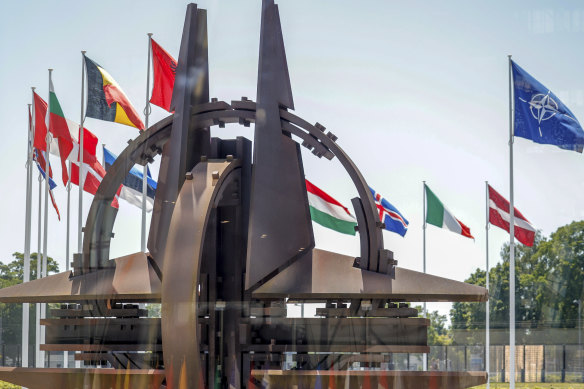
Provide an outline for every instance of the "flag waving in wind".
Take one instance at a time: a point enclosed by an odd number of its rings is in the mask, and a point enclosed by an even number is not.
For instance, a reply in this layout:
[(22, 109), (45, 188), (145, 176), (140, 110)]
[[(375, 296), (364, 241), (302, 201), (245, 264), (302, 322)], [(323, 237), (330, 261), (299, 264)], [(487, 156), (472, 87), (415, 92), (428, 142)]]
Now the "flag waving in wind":
[(307, 180), (305, 180), (311, 217), (313, 221), (323, 226), (344, 234), (355, 235), (355, 227), (357, 223), (355, 219), (350, 213), (348, 209), (339, 202)]
[(557, 96), (515, 63), (511, 61), (513, 81), (515, 115), (514, 128), (514, 135), (531, 140), (537, 143), (555, 145), (563, 149), (572, 150), (582, 153), (584, 146), (584, 131), (574, 115), (560, 100)]
[(86, 56), (84, 57), (87, 73), (87, 103), (86, 116), (106, 121), (114, 122), (138, 128), (140, 130), (144, 130), (144, 125), (136, 111), (119, 85), (106, 70)]
[[(37, 166), (42, 177), (46, 180), (47, 179), (46, 172), (45, 174), (47, 163), (45, 157), (45, 153), (35, 149), (34, 151), (33, 158)], [(60, 222), (60, 213), (52, 192), (52, 191), (57, 185), (52, 178), (52, 169), (49, 163), (49, 193), (52, 204), (57, 214), (58, 219)]]
[(162, 48), (158, 43), (151, 39), (154, 80), (152, 94), (150, 102), (170, 112), (170, 108), (174, 84), (177, 63), (175, 59)]
[[(119, 197), (140, 208), (142, 207), (142, 196), (143, 174), (140, 170), (133, 166), (123, 182)], [(147, 212), (151, 212), (153, 208), (153, 204), (154, 200), (157, 183), (152, 178), (148, 168), (147, 175), (147, 197), (146, 202), (147, 208)], [(116, 160), (117, 156), (103, 146), (104, 164), (106, 171), (111, 167)]]
[(401, 213), (385, 198), (370, 187), (371, 192), (375, 201), (379, 214), (380, 221), (385, 224), (385, 229), (397, 233), (403, 237), (407, 232), (409, 223)]
[(434, 225), (438, 227), (446, 229), (466, 237), (474, 239), (474, 238), (471, 234), (470, 229), (453, 215), (443, 204), (434, 193), (430, 190), (428, 186), (424, 184), (426, 201), (426, 223)]
[[(488, 186), (489, 198), (489, 222), (494, 225), (499, 227), (508, 232), (510, 232), (510, 203), (490, 186)], [(517, 208), (514, 208), (514, 234), (516, 239), (520, 242), (529, 247), (533, 246), (535, 235), (535, 229), (531, 224), (521, 213)]]

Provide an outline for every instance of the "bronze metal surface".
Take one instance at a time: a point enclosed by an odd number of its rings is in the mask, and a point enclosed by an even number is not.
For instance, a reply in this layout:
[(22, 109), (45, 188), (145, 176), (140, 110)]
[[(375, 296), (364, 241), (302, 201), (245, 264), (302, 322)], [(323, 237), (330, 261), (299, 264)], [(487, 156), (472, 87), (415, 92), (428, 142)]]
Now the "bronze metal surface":
[(160, 300), (161, 283), (155, 272), (151, 267), (145, 253), (137, 253), (118, 258), (112, 261), (116, 267), (106, 268), (79, 276), (73, 277), (71, 271), (65, 272), (6, 288), (0, 290), (0, 302), (20, 303), (25, 302), (35, 303), (40, 302), (54, 303), (61, 302), (77, 302), (91, 300), (104, 300), (156, 302)]
[[(371, 388), (383, 387), (391, 389), (436, 389), (440, 388), (457, 389), (467, 388), (487, 383), (487, 372), (448, 372), (426, 371), (381, 371), (377, 370), (367, 371), (355, 371), (351, 370), (343, 371), (313, 370), (309, 371), (289, 370), (251, 370), (253, 378), (249, 384), (247, 389), (264, 387), (289, 388), (296, 387), (315, 388), (320, 382), (320, 387)], [(334, 379), (334, 383), (329, 382)]]
[(86, 369), (60, 368), (14, 368), (0, 367), (0, 380), (10, 382), (31, 389), (110, 389), (114, 388), (133, 389), (159, 389), (164, 377), (164, 370), (146, 370)]
[(283, 271), (254, 291), (251, 295), (256, 298), (287, 298), (299, 300), (350, 299), (354, 298), (363, 299), (386, 299), (411, 302), (418, 301), (486, 301), (488, 297), (488, 291), (482, 287), (427, 274), (399, 267), (395, 269), (395, 279), (388, 275), (364, 270), (353, 267), (353, 257), (339, 254), (319, 249), (314, 249), (311, 258), (304, 258)]
[(237, 176), (239, 161), (235, 160), (231, 162), (223, 161), (200, 162), (192, 169), (192, 179), (186, 180), (179, 194), (170, 225), (164, 260), (162, 290), (162, 332), (164, 361), (167, 374), (167, 388), (179, 389), (179, 377), (184, 373), (186, 388), (203, 387), (204, 373), (201, 365), (198, 329), (197, 290), (204, 246), (209, 220), (222, 186)]

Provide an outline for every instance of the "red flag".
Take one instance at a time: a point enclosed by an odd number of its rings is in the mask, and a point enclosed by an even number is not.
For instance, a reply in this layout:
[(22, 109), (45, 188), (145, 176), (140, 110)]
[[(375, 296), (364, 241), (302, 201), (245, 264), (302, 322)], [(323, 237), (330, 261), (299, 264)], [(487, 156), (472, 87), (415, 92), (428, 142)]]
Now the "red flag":
[(47, 104), (36, 92), (33, 92), (34, 100), (34, 111), (35, 121), (34, 119), (35, 126), (34, 141), (33, 143), (34, 147), (40, 150), (46, 150), (46, 140), (47, 128), (46, 124)]
[[(510, 232), (510, 203), (490, 186), (488, 186), (489, 194), (489, 222), (492, 224)], [(535, 235), (535, 229), (527, 219), (514, 207), (514, 233), (517, 240), (527, 246), (533, 246)]]
[(150, 102), (170, 112), (170, 108), (173, 90), (175, 79), (175, 75), (177, 64), (176, 60), (171, 56), (159, 45), (151, 38), (152, 45), (154, 80), (152, 94)]

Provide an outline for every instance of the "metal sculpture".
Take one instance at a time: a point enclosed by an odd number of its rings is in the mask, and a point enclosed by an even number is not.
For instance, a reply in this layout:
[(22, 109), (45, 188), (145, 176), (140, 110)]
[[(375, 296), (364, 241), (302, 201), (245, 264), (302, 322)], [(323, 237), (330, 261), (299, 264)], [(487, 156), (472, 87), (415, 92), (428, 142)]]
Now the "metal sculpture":
[[(273, 0), (263, 0), (262, 8), (257, 103), (244, 98), (230, 103), (209, 99), (206, 11), (191, 3), (187, 9), (172, 101), (175, 114), (150, 127), (129, 144), (107, 173), (93, 201), (84, 230), (83, 253), (74, 257), (74, 270), (0, 290), (0, 302), (41, 302), (60, 303), (41, 324), (46, 327), (45, 351), (76, 351), (75, 359), (85, 363), (84, 369), (0, 368), (0, 379), (34, 388), (238, 388), (259, 386), (264, 379), (274, 387), (315, 386), (318, 379), (358, 387), (366, 381), (394, 388), (465, 388), (486, 382), (486, 372), (407, 372), (379, 369), (381, 363), (391, 362), (391, 353), (427, 353), (427, 319), (417, 317), (417, 311), (404, 302), (423, 301), (486, 301), (486, 289), (397, 267), (391, 251), (384, 249), (382, 230), (368, 186), (356, 166), (336, 142), (337, 137), (318, 123), (313, 125), (290, 112), (294, 107), (278, 10)], [(355, 258), (315, 249), (298, 138), (316, 157), (337, 158), (348, 173), (360, 196), (352, 200), (358, 223), (361, 246), (361, 257)], [(117, 211), (110, 205), (121, 182), (134, 164), (148, 164), (158, 154), (163, 154), (147, 252), (111, 259), (108, 253)], [(238, 123), (248, 127), (255, 122), (253, 157), (250, 140), (240, 137), (231, 141), (210, 137), (210, 126), (224, 127), (226, 123)], [(286, 302), (326, 302), (314, 318), (288, 318)], [(137, 303), (161, 303), (161, 318), (149, 318)], [(352, 362), (362, 362), (372, 369), (365, 371), (347, 370)], [(285, 362), (295, 362), (296, 370), (283, 369)]]

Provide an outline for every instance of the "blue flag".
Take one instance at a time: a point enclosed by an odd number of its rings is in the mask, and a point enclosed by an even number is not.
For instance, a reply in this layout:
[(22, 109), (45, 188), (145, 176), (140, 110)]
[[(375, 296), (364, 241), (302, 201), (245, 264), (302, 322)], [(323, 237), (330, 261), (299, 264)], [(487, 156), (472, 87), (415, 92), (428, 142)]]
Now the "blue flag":
[(574, 115), (559, 99), (556, 95), (521, 68), (515, 62), (511, 61), (513, 78), (515, 115), (514, 135), (542, 144), (552, 144), (564, 149), (576, 151), (582, 153), (584, 146), (584, 131)]
[(375, 201), (379, 214), (380, 221), (382, 221), (385, 225), (385, 229), (397, 233), (403, 237), (407, 232), (409, 223), (405, 217), (386, 199), (370, 187), (371, 192)]
[[(142, 205), (142, 195), (143, 173), (137, 168), (134, 165), (122, 183), (123, 187), (120, 193), (120, 197), (132, 204), (140, 208)], [(155, 180), (151, 177), (149, 169), (147, 171), (147, 211), (150, 212), (152, 208), (157, 184)], [(104, 166), (106, 171), (112, 166), (117, 157), (117, 156), (103, 146)]]

